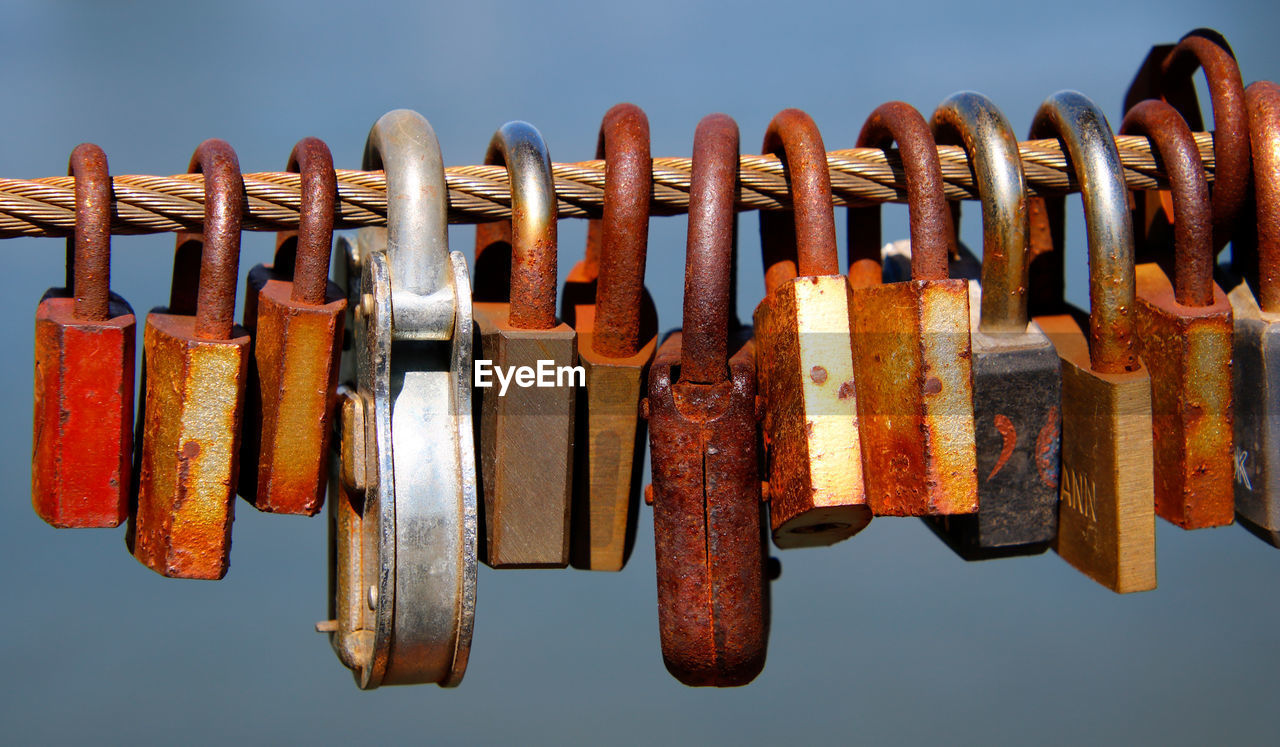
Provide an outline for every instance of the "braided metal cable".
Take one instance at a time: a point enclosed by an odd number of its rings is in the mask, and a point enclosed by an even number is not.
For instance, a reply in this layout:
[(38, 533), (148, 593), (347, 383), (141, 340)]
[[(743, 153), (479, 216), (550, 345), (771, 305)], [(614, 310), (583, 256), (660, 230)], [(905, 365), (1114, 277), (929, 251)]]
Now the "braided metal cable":
[[(193, 174), (169, 176), (114, 176), (116, 207), (113, 234), (136, 234), (198, 230), (203, 218), (203, 176)], [(27, 180), (0, 177), (0, 237), (69, 235), (74, 226), (74, 183), (71, 177), (59, 176)], [(897, 151), (862, 148), (828, 152), (834, 205), (843, 206), (905, 201), (905, 181)], [(504, 167), (471, 165), (447, 168), (451, 223), (482, 223), (510, 217), (510, 187)], [(248, 230), (274, 231), (298, 228), (299, 174), (266, 172), (243, 174), (247, 200), (243, 227)], [(339, 213), (335, 228), (385, 225), (386, 200), (383, 173), (338, 169)], [(599, 217), (603, 206), (604, 161), (553, 164), (560, 217)], [(790, 204), (782, 164), (775, 156), (742, 155), (738, 210), (777, 210)], [(1064, 193), (1080, 189), (1057, 140), (1032, 140), (1018, 145), (1031, 194)], [(672, 215), (687, 212), (691, 162), (689, 158), (653, 158), (653, 215)], [(1120, 135), (1116, 140), (1128, 187), (1139, 191), (1168, 186), (1146, 137)], [(977, 199), (965, 150), (956, 146), (938, 146), (947, 197), (953, 200)], [(1204, 168), (1211, 182), (1214, 168), (1212, 133), (1194, 134)]]

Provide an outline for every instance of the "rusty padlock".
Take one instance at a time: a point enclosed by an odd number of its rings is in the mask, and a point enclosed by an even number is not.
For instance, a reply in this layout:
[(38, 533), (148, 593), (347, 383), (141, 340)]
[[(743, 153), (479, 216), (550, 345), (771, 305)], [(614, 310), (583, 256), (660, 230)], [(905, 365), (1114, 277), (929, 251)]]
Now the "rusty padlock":
[(640, 107), (625, 103), (610, 108), (601, 124), (596, 155), (606, 161), (603, 218), (589, 221), (585, 257), (568, 274), (561, 298), (561, 317), (576, 330), (578, 362), (585, 372), (585, 386), (579, 388), (577, 397), (570, 557), (573, 567), (586, 570), (620, 571), (633, 547), (645, 440), (645, 423), (639, 416), (639, 404), (644, 394), (646, 377), (657, 346), (657, 314), (652, 300), (643, 286), (648, 233), (651, 175), (648, 121)]
[(1044, 552), (1056, 533), (1059, 477), (1061, 366), (1052, 343), (1028, 316), (1027, 289), (1029, 221), (1026, 189), (1016, 136), (1004, 115), (983, 95), (966, 90), (946, 98), (933, 113), (932, 127), (938, 143), (963, 145), (969, 156), (983, 213), (983, 246), (980, 288), (970, 283), (973, 385), (979, 512), (930, 518), (928, 523), (965, 559)]
[(761, 212), (760, 221), (766, 280), (766, 296), (754, 311), (758, 384), (764, 408), (763, 429), (768, 467), (770, 519), (774, 543), (780, 548), (828, 545), (846, 539), (867, 526), (872, 516), (865, 497), (850, 336), (851, 293), (840, 273), (825, 148), (815, 122), (801, 110), (787, 109), (774, 116), (764, 138), (763, 152), (779, 154), (787, 168), (794, 212)]
[(471, 399), (473, 325), (470, 286), (464, 255), (449, 251), (447, 237), (447, 185), (438, 141), (428, 122), (414, 111), (396, 110), (381, 117), (369, 133), (363, 165), (366, 170), (385, 169), (388, 200), (387, 229), (362, 228), (354, 247), (341, 237), (335, 244), (335, 275), (347, 286), (351, 345), (343, 358), (342, 375), (353, 375), (339, 388), (339, 426), (331, 468), (330, 525), (330, 618), (317, 625), (362, 688), (432, 682), (448, 688), (457, 685), (465, 674), (472, 638), (477, 576), (477, 506)]
[(244, 189), (235, 152), (226, 142), (212, 138), (202, 143), (194, 154), (188, 171), (204, 173), (205, 201), (203, 238), (179, 233), (170, 305), (148, 313), (144, 333), (141, 447), (138, 463), (138, 495), (129, 526), (128, 543), (137, 560), (164, 576), (219, 580), (228, 570), (242, 413), (250, 342), (249, 335), (233, 321), (237, 279)]
[(880, 105), (867, 119), (858, 138), (858, 147), (886, 147), (896, 140), (900, 147), (906, 176), (910, 216), (912, 280), (903, 282), (880, 284), (878, 266), (871, 270), (868, 249), (879, 255), (879, 207), (850, 209), (850, 235), (854, 372), (867, 499), (874, 515), (912, 516), (970, 514), (978, 510), (968, 287), (966, 280), (948, 278), (948, 263), (954, 241), (935, 142), (926, 121), (913, 107), (900, 101)]
[(1231, 363), (1233, 334), (1232, 310), (1224, 292), (1213, 282), (1214, 260), (1212, 227), (1208, 188), (1192, 133), (1176, 109), (1164, 102), (1148, 98), (1128, 110), (1120, 133), (1149, 136), (1169, 178), (1174, 209), (1168, 213), (1175, 232), (1172, 284), (1159, 263), (1149, 262), (1135, 266), (1137, 347), (1151, 378), (1153, 431), (1155, 508), (1157, 515), (1187, 530), (1233, 523), (1233, 448)]
[(48, 290), (38, 305), (35, 328), (34, 428), (31, 484), (33, 509), (45, 521), (55, 527), (116, 527), (127, 517), (132, 461), (135, 339), (135, 317), (126, 300), (109, 291), (112, 187), (105, 154), (98, 146), (86, 143), (77, 147), (70, 156), (69, 173), (75, 177), (76, 232), (67, 239), (67, 287)]
[(273, 265), (259, 264), (250, 270), (247, 282), (243, 325), (253, 340), (245, 409), (239, 493), (261, 511), (314, 516), (323, 505), (336, 380), (347, 302), (339, 288), (328, 281), (330, 248), (337, 196), (336, 177), (328, 147), (318, 138), (304, 138), (292, 150), (286, 170), (299, 173), (302, 192), (299, 232), (281, 232)]
[[(1227, 294), (1234, 314), (1234, 389), (1235, 417), (1234, 496), (1236, 515), (1241, 525), (1268, 543), (1280, 548), (1280, 85), (1265, 80), (1252, 83), (1245, 91), (1252, 148), (1253, 176), (1256, 207), (1257, 267), (1246, 269), (1245, 278)], [(1241, 242), (1238, 238), (1233, 245), (1233, 256)]]
[(698, 123), (691, 172), (683, 328), (663, 341), (651, 370), (645, 410), (649, 423), (659, 618), (664, 664), (685, 685), (737, 686), (749, 683), (763, 669), (767, 645), (765, 560), (761, 494), (756, 451), (758, 434), (753, 342), (730, 339), (730, 281), (733, 264), (735, 203), (738, 192), (738, 128), (727, 115), (712, 114)]
[(1112, 132), (1104, 116), (1089, 99), (1076, 91), (1062, 91), (1048, 98), (1038, 109), (1031, 130), (1031, 138), (1058, 137), (1081, 185), (1088, 236), (1090, 295), (1087, 339), (1076, 316), (1064, 302), (1062, 229), (1065, 219), (1065, 199), (1060, 197), (1031, 214), (1033, 236), (1053, 236), (1057, 247), (1035, 255), (1030, 297), (1033, 317), (1054, 344), (1062, 363), (1062, 447), (1058, 531), (1053, 548), (1069, 563), (1104, 586), (1121, 593), (1153, 589), (1156, 584), (1151, 397), (1150, 378), (1137, 352), (1133, 236), (1125, 183)]
[(475, 319), (479, 332), (480, 352), (476, 359), (475, 381), (481, 414), (479, 438), (483, 516), (482, 559), (494, 568), (559, 568), (568, 565), (576, 390), (576, 344), (575, 330), (555, 319), (557, 254), (556, 237), (557, 204), (548, 151), (538, 131), (529, 123), (514, 121), (503, 125), (493, 136), (484, 162), (506, 166), (512, 187), (513, 213), (509, 242), (511, 262), (507, 288), (487, 270), (494, 264), (484, 257), (506, 247), (493, 246), (493, 233), (477, 230)]

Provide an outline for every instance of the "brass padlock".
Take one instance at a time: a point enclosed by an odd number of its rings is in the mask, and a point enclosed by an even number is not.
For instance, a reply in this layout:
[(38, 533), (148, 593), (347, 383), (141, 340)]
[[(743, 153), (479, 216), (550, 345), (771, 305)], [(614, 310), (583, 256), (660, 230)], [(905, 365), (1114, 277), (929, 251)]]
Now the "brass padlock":
[(387, 229), (363, 228), (354, 247), (341, 238), (335, 245), (335, 275), (346, 285), (350, 307), (351, 344), (341, 370), (354, 376), (340, 388), (338, 449), (331, 463), (330, 528), (330, 618), (318, 625), (361, 688), (433, 682), (445, 687), (457, 686), (465, 673), (472, 639), (477, 576), (477, 502), (471, 399), (473, 321), (465, 257), (447, 248), (447, 185), (437, 139), (428, 122), (414, 111), (396, 110), (385, 115), (373, 126), (366, 144), (363, 169), (385, 169), (388, 201)]
[(328, 147), (317, 138), (305, 138), (294, 147), (286, 170), (301, 173), (300, 230), (279, 235), (274, 265), (259, 264), (249, 271), (244, 308), (244, 326), (253, 340), (241, 451), (240, 494), (261, 511), (314, 516), (323, 504), (336, 381), (347, 303), (339, 288), (328, 281), (330, 248), (337, 196), (336, 177)]
[(664, 662), (671, 674), (686, 685), (737, 686), (749, 683), (764, 667), (767, 642), (767, 590), (761, 494), (756, 452), (758, 436), (753, 342), (730, 339), (730, 294), (738, 187), (738, 129), (732, 118), (714, 113), (698, 123), (691, 169), (683, 329), (665, 339), (652, 366), (646, 403), (653, 471), (652, 487), (660, 632)]
[(67, 239), (67, 287), (49, 289), (40, 302), (36, 313), (32, 498), (34, 511), (54, 527), (116, 527), (127, 517), (132, 458), (135, 340), (135, 316), (126, 301), (109, 290), (112, 187), (105, 154), (98, 146), (86, 143), (77, 147), (70, 156), (69, 173), (75, 177), (76, 232)]
[[(1058, 530), (1054, 548), (1069, 563), (1104, 586), (1121, 593), (1153, 589), (1156, 584), (1151, 397), (1150, 379), (1138, 356), (1135, 338), (1135, 292), (1133, 235), (1127, 202), (1127, 191), (1112, 132), (1104, 116), (1089, 99), (1074, 91), (1062, 91), (1048, 98), (1038, 109), (1031, 130), (1031, 138), (1059, 137), (1081, 187), (1088, 234), (1090, 301), (1087, 338), (1063, 301), (1063, 247), (1035, 255), (1030, 298), (1033, 316), (1054, 344), (1062, 361), (1062, 462)], [(1065, 198), (1054, 198), (1046, 210), (1032, 211), (1032, 233), (1060, 237), (1065, 219)]]
[(968, 291), (967, 281), (948, 278), (948, 262), (954, 242), (935, 143), (928, 124), (914, 108), (902, 102), (890, 102), (877, 108), (868, 118), (858, 138), (858, 147), (885, 147), (898, 141), (906, 174), (910, 218), (912, 280), (905, 282), (878, 284), (878, 273), (867, 274), (866, 247), (880, 247), (878, 207), (851, 209), (850, 214), (851, 270), (854, 367), (867, 501), (875, 515), (910, 516), (972, 514), (978, 510)]
[(556, 197), (548, 151), (538, 131), (528, 123), (516, 121), (503, 125), (494, 135), (484, 162), (506, 166), (512, 186), (513, 212), (509, 244), (511, 262), (507, 288), (488, 272), (494, 262), (483, 258), (507, 247), (493, 246), (492, 233), (477, 230), (475, 314), (480, 346), (475, 375), (481, 417), (479, 435), (481, 487), (484, 501), (481, 558), (494, 568), (556, 568), (568, 565), (573, 457), (574, 408), (579, 382), (575, 376), (576, 346), (574, 329), (556, 320)]
[(966, 559), (1042, 553), (1056, 534), (1059, 479), (1061, 364), (1052, 343), (1029, 317), (1027, 304), (1029, 220), (1025, 180), (1019, 154), (1017, 137), (1005, 117), (986, 96), (966, 90), (946, 98), (933, 114), (932, 127), (938, 143), (963, 145), (969, 156), (982, 208), (983, 246), (980, 289), (970, 283), (973, 387), (979, 511), (973, 514), (929, 518), (930, 526)]
[(657, 317), (654, 303), (643, 286), (652, 185), (648, 122), (641, 108), (623, 102), (607, 111), (600, 129), (596, 156), (606, 161), (603, 218), (589, 220), (585, 258), (569, 272), (561, 298), (561, 317), (576, 330), (578, 361), (585, 373), (585, 385), (577, 390), (570, 560), (575, 569), (619, 572), (625, 564), (634, 543), (640, 481), (644, 459), (645, 423), (639, 416), (639, 404), (644, 395), (646, 377), (657, 346)]
[(773, 541), (780, 548), (829, 545), (847, 538), (864, 528), (871, 520), (864, 487), (850, 336), (851, 289), (840, 274), (825, 148), (815, 122), (801, 110), (787, 109), (774, 116), (765, 135), (763, 151), (780, 155), (788, 170), (794, 212), (761, 212), (760, 220), (767, 295), (754, 311), (758, 381), (764, 411), (763, 430), (768, 466), (768, 495)]
[(137, 560), (164, 576), (219, 580), (228, 570), (243, 402), (250, 343), (248, 332), (233, 323), (244, 189), (235, 152), (226, 142), (212, 138), (202, 143), (194, 154), (188, 171), (204, 173), (205, 200), (203, 237), (179, 233), (170, 305), (150, 311), (145, 322), (141, 429), (137, 501), (132, 512), (127, 541)]
[(1150, 375), (1152, 392), (1155, 510), (1158, 515), (1187, 530), (1233, 523), (1233, 436), (1231, 364), (1233, 335), (1232, 310), (1224, 292), (1213, 281), (1214, 260), (1211, 212), (1207, 185), (1191, 130), (1173, 107), (1159, 100), (1144, 100), (1128, 111), (1120, 133), (1149, 136), (1172, 186), (1174, 232), (1173, 283), (1158, 263), (1149, 262), (1136, 265), (1136, 329), (1138, 350)]

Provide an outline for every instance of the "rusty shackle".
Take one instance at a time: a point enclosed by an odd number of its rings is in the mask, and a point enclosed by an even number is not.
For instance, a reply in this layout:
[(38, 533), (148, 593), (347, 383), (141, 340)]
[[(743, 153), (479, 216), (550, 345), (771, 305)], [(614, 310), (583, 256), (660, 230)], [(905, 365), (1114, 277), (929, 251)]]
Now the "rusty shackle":
[(1253, 157), (1259, 267), (1258, 303), (1264, 312), (1280, 312), (1280, 85), (1267, 81), (1258, 81), (1251, 84), (1245, 91), (1250, 135), (1253, 143)]
[(291, 152), (286, 171), (300, 174), (301, 196), (291, 295), (292, 301), (312, 306), (324, 304), (329, 280), (330, 251), (337, 199), (336, 175), (330, 150), (322, 140), (311, 136), (298, 141)]
[(1177, 303), (1190, 307), (1204, 307), (1213, 304), (1213, 270), (1214, 260), (1212, 218), (1208, 185), (1200, 162), (1199, 153), (1190, 129), (1183, 118), (1173, 106), (1161, 100), (1149, 99), (1138, 103), (1126, 113), (1119, 134), (1142, 135), (1149, 137), (1168, 177), (1174, 208), (1173, 216), (1175, 256), (1174, 265), (1174, 293)]
[[(858, 137), (857, 146), (886, 149), (894, 143), (898, 144), (905, 174), (909, 209), (909, 232), (912, 251), (911, 274), (913, 280), (935, 280), (948, 278), (948, 263), (954, 247), (951, 218), (944, 191), (940, 164), (933, 135), (928, 124), (916, 109), (905, 102), (893, 101), (878, 106), (865, 121)], [(880, 206), (850, 209), (848, 213), (850, 261), (850, 279), (855, 288), (880, 284)]]
[(79, 319), (99, 322), (109, 320), (110, 247), (113, 191), (105, 152), (96, 144), (84, 143), (76, 147), (70, 156), (68, 172), (75, 180), (75, 227), (73, 235), (67, 238), (67, 285), (74, 293), (74, 316)]
[(798, 109), (784, 109), (771, 120), (765, 135), (761, 153), (777, 155), (783, 162), (792, 202), (792, 211), (764, 212), (760, 214), (761, 243), (765, 269), (766, 294), (771, 293), (781, 283), (798, 276), (839, 275), (831, 191), (825, 148), (817, 126), (808, 114)]
[(736, 216), (735, 203), (738, 192), (739, 131), (735, 121), (725, 114), (711, 114), (700, 120), (695, 134), (690, 185), (688, 232), (683, 308), (680, 380), (701, 384), (716, 384), (728, 379), (728, 341), (730, 289)]
[(502, 165), (507, 168), (512, 194), (510, 301), (510, 326), (522, 329), (553, 329), (556, 325), (555, 308), (557, 276), (557, 202), (549, 152), (541, 135), (533, 125), (522, 121), (511, 121), (499, 128), (492, 137), (484, 161), (485, 165)]
[(1029, 264), (1028, 252), (1029, 218), (1027, 191), (1015, 132), (1005, 117), (989, 98), (972, 90), (952, 94), (937, 107), (932, 118), (932, 129), (938, 144), (962, 145), (969, 157), (982, 209), (983, 243), (981, 280), (982, 290), (979, 329), (984, 332), (1023, 332), (1028, 324), (1027, 292)]
[[(203, 173), (205, 194), (203, 227), (198, 275), (191, 264), (194, 248), (185, 236), (179, 234), (170, 306), (171, 314), (190, 314), (190, 298), (195, 297), (195, 336), (201, 339), (226, 340), (231, 339), (238, 272), (242, 218), (244, 203), (244, 186), (236, 153), (226, 141), (214, 138), (202, 142), (194, 152), (187, 173)], [(190, 287), (193, 275), (199, 276), (194, 295)]]

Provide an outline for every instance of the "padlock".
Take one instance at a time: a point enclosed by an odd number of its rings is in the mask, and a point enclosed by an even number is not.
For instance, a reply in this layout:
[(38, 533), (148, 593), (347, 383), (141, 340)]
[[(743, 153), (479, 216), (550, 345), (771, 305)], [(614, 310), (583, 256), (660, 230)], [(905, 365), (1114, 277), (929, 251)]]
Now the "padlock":
[(1089, 99), (1074, 91), (1062, 91), (1048, 98), (1038, 109), (1031, 130), (1031, 138), (1058, 137), (1081, 185), (1088, 235), (1090, 298), (1087, 338), (1063, 299), (1063, 252), (1060, 239), (1065, 218), (1065, 199), (1058, 197), (1045, 209), (1031, 211), (1032, 234), (1056, 238), (1053, 250), (1034, 255), (1030, 295), (1033, 318), (1051, 339), (1062, 361), (1062, 438), (1059, 517), (1054, 549), (1069, 563), (1104, 586), (1121, 593), (1156, 588), (1151, 395), (1150, 378), (1137, 353), (1133, 235), (1124, 178), (1111, 129), (1104, 116)]
[(763, 151), (780, 155), (787, 168), (794, 212), (761, 212), (760, 220), (767, 293), (754, 312), (758, 381), (764, 411), (763, 428), (768, 468), (768, 498), (773, 541), (780, 548), (830, 545), (854, 535), (872, 520), (864, 489), (850, 334), (851, 291), (840, 274), (825, 148), (814, 121), (801, 110), (787, 109), (774, 116), (765, 135)]
[(753, 342), (730, 340), (730, 278), (733, 265), (735, 202), (738, 192), (738, 129), (732, 118), (714, 113), (698, 123), (691, 168), (683, 330), (666, 337), (651, 369), (646, 404), (653, 472), (652, 487), (660, 632), (664, 662), (671, 674), (686, 685), (735, 686), (748, 684), (763, 669), (767, 646), (766, 591), (761, 494), (756, 451), (758, 434)]
[(645, 437), (645, 422), (638, 416), (648, 371), (657, 346), (657, 317), (654, 303), (643, 286), (651, 193), (651, 164), (647, 118), (639, 107), (625, 103), (612, 107), (602, 121), (595, 157), (606, 160), (603, 218), (588, 221), (586, 256), (568, 274), (561, 298), (561, 317), (576, 330), (578, 361), (585, 373), (585, 384), (577, 393), (570, 560), (575, 569), (619, 572), (625, 564), (634, 542)]
[(879, 250), (879, 207), (850, 209), (853, 358), (867, 500), (874, 515), (912, 516), (970, 514), (978, 510), (968, 286), (965, 280), (948, 278), (948, 263), (954, 241), (935, 143), (928, 124), (914, 108), (902, 102), (890, 102), (877, 108), (868, 118), (858, 138), (858, 147), (886, 147), (896, 140), (900, 147), (906, 178), (910, 216), (912, 280), (880, 285), (877, 271), (868, 272), (867, 249)]
[(340, 388), (337, 451), (331, 460), (330, 531), (330, 619), (318, 624), (361, 688), (433, 682), (446, 687), (457, 686), (465, 673), (472, 637), (477, 576), (477, 500), (471, 400), (473, 322), (469, 279), (463, 254), (447, 249), (447, 187), (438, 141), (428, 122), (414, 111), (396, 110), (381, 117), (369, 133), (363, 164), (365, 170), (385, 169), (388, 201), (387, 229), (361, 229), (355, 248), (340, 238), (335, 245), (336, 275), (347, 283), (351, 345), (341, 369), (355, 375)]
[(1148, 136), (1160, 157), (1171, 185), (1175, 238), (1172, 284), (1158, 262), (1141, 263), (1135, 268), (1137, 347), (1151, 378), (1155, 508), (1157, 515), (1187, 530), (1231, 524), (1233, 519), (1233, 449), (1231, 364), (1233, 332), (1231, 307), (1223, 291), (1213, 281), (1214, 260), (1211, 214), (1207, 184), (1192, 134), (1182, 117), (1168, 104), (1151, 98), (1134, 106), (1125, 116), (1120, 133)]
[(477, 231), (477, 292), (474, 309), (480, 347), (475, 378), (481, 416), (479, 438), (483, 516), (482, 559), (493, 568), (559, 568), (568, 565), (573, 464), (574, 407), (577, 395), (576, 358), (574, 329), (555, 319), (557, 251), (556, 242), (557, 202), (548, 151), (538, 131), (528, 123), (516, 121), (503, 125), (494, 135), (484, 162), (506, 166), (512, 186), (513, 214), (510, 231), (510, 281), (506, 288), (485, 271), (494, 265), (484, 257), (507, 247), (492, 246), (492, 233)]
[[(1246, 89), (1256, 208), (1257, 266), (1244, 273), (1248, 279), (1237, 284), (1228, 294), (1234, 317), (1234, 393), (1235, 413), (1234, 498), (1236, 515), (1242, 526), (1269, 543), (1280, 548), (1280, 84), (1259, 80)], [(1233, 242), (1233, 254), (1241, 242)]]
[(131, 475), (134, 384), (135, 316), (125, 300), (109, 291), (112, 187), (105, 154), (98, 146), (86, 143), (77, 147), (70, 156), (69, 173), (75, 177), (76, 228), (72, 237), (67, 238), (67, 287), (48, 290), (37, 307), (35, 330), (34, 428), (31, 484), (33, 509), (45, 521), (55, 527), (116, 527), (127, 517)]
[[(173, 578), (220, 579), (228, 570), (243, 404), (250, 344), (248, 333), (233, 322), (240, 244), (240, 231), (244, 189), (235, 152), (226, 142), (212, 138), (202, 143), (194, 154), (188, 171), (204, 173), (205, 202), (203, 239), (179, 233), (170, 306), (149, 312), (144, 331), (141, 448), (138, 464), (138, 492), (127, 539), (136, 558), (156, 572)], [(200, 256), (198, 276), (194, 269), (195, 256)]]
[(983, 247), (980, 285), (970, 282), (973, 389), (979, 512), (928, 518), (931, 527), (961, 556), (973, 560), (996, 556), (1032, 554), (1045, 551), (1056, 532), (1058, 506), (1061, 379), (1060, 362), (1051, 342), (1028, 316), (1027, 303), (1029, 222), (1025, 180), (1019, 155), (1017, 138), (1005, 117), (986, 96), (966, 90), (946, 98), (932, 115), (932, 128), (938, 143), (962, 145), (968, 153), (983, 213)]
[(340, 289), (328, 281), (329, 257), (336, 200), (336, 176), (328, 147), (317, 138), (305, 138), (294, 147), (286, 170), (301, 173), (300, 231), (283, 233), (278, 239), (274, 265), (259, 264), (250, 270), (247, 283), (243, 325), (253, 340), (246, 399), (239, 493), (261, 511), (314, 516), (323, 504), (336, 380), (347, 303)]

